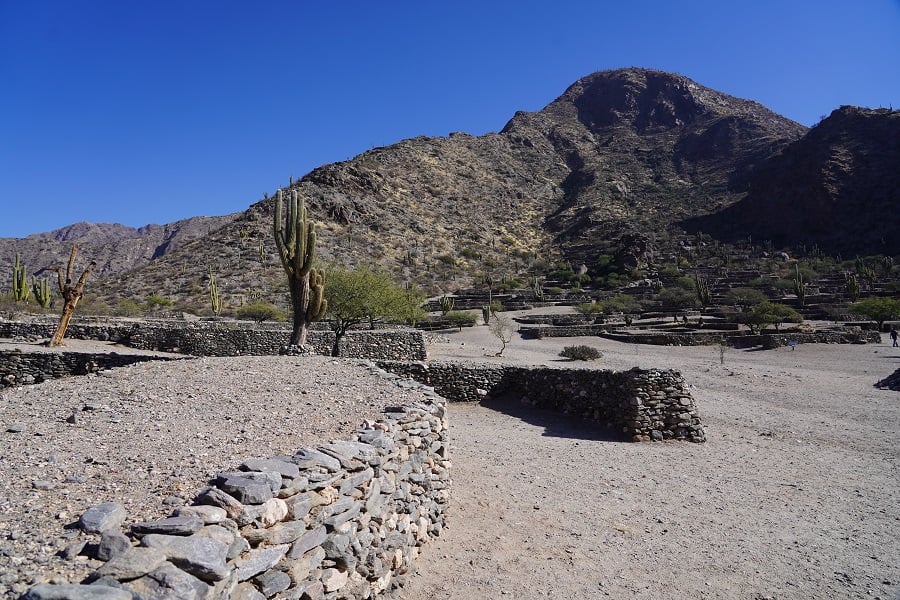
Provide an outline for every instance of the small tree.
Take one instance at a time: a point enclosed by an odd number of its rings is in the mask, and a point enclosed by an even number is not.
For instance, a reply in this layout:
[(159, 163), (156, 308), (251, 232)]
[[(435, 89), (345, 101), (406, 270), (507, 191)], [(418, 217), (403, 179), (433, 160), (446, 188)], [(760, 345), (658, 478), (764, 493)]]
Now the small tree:
[(878, 331), (883, 330), (884, 322), (900, 316), (900, 300), (880, 297), (868, 297), (851, 305), (849, 310), (853, 314), (864, 316), (877, 322)]
[(767, 299), (766, 295), (759, 290), (752, 288), (735, 288), (730, 290), (726, 295), (726, 301), (731, 304), (738, 306), (743, 311), (748, 311), (751, 307), (766, 301)]
[(90, 262), (74, 285), (72, 283), (74, 265), (77, 254), (77, 245), (73, 245), (67, 265), (65, 279), (62, 274), (62, 269), (58, 266), (47, 267), (43, 270), (55, 271), (57, 273), (59, 290), (64, 300), (64, 304), (59, 324), (57, 329), (49, 344), (52, 347), (61, 346), (69, 323), (79, 301), (83, 296), (83, 289), (89, 275), (96, 265), (94, 261)]
[(489, 331), (501, 342), (501, 347), (495, 356), (502, 357), (503, 353), (510, 342), (515, 331), (514, 323), (510, 317), (502, 313), (495, 313), (489, 324)]
[(280, 310), (272, 304), (264, 302), (256, 302), (240, 307), (236, 312), (236, 316), (241, 319), (246, 319), (261, 322), (268, 320), (282, 322), (286, 320), (286, 315)]
[(397, 286), (388, 274), (365, 267), (357, 267), (351, 270), (332, 265), (327, 270), (328, 285), (325, 292), (331, 329), (336, 333), (332, 349), (332, 356), (340, 356), (340, 342), (349, 329), (366, 321), (385, 318), (407, 322), (411, 322), (423, 318), (425, 313), (420, 307), (423, 297), (407, 289)]

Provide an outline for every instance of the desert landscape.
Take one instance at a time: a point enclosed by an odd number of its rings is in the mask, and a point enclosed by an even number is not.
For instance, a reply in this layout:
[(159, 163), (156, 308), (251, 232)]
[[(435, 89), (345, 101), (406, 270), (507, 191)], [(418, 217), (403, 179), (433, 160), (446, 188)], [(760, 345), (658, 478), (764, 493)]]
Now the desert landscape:
[[(794, 349), (754, 350), (636, 345), (592, 337), (577, 340), (600, 349), (604, 357), (583, 367), (622, 370), (634, 367), (679, 369), (689, 384), (707, 428), (707, 443), (633, 443), (566, 416), (525, 408), (514, 399), (492, 400), (483, 405), (451, 404), (449, 411), (454, 486), (447, 529), (423, 548), (414, 574), (396, 598), (663, 598), (897, 598), (900, 591), (900, 508), (895, 500), (900, 496), (900, 394), (872, 387), (900, 366), (900, 355), (885, 336), (881, 344), (851, 345), (801, 344)], [(87, 558), (59, 556), (78, 536), (64, 527), (92, 504), (127, 497), (130, 521), (165, 516), (173, 503), (183, 503), (214, 470), (234, 467), (233, 445), (265, 455), (294, 452), (298, 446), (335, 438), (402, 397), (416, 398), (416, 390), (399, 390), (351, 360), (316, 357), (239, 357), (147, 363), (94, 375), (4, 390), (0, 568), (4, 597), (16, 597), (32, 584), (84, 576), (93, 566)], [(557, 355), (571, 339), (513, 340), (501, 359), (496, 357), (497, 341), (484, 326), (432, 335), (429, 359), (574, 366)], [(297, 432), (284, 440), (293, 447), (252, 447), (275, 430)], [(223, 402), (244, 416), (225, 420), (212, 419)], [(191, 471), (201, 460), (207, 472)], [(149, 468), (137, 457), (153, 457)]]

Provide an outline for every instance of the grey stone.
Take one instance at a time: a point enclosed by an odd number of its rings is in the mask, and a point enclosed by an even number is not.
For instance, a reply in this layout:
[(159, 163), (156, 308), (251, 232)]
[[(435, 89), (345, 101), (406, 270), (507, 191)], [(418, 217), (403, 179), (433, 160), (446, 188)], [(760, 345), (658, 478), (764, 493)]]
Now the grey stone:
[(100, 542), (97, 551), (97, 557), (99, 560), (108, 561), (123, 553), (132, 547), (130, 539), (118, 530), (112, 529), (108, 529), (102, 533)]
[(242, 513), (244, 508), (242, 503), (235, 498), (224, 491), (214, 487), (209, 487), (200, 492), (194, 502), (199, 505), (208, 505), (218, 507), (224, 509), (229, 519), (235, 519)]
[(292, 461), (298, 465), (298, 467), (305, 469), (315, 467), (321, 467), (331, 472), (336, 472), (341, 468), (341, 464), (339, 460), (329, 455), (319, 451), (311, 449), (301, 449), (292, 457)]
[(25, 423), (12, 423), (6, 427), (6, 432), (11, 433), (21, 433), (27, 430)]
[(174, 511), (173, 516), (188, 516), (192, 515), (197, 517), (202, 520), (204, 524), (208, 525), (220, 523), (228, 518), (227, 511), (221, 507), (208, 505), (199, 505), (195, 506), (190, 506), (180, 507)]
[[(61, 557), (67, 560), (73, 560), (83, 551), (87, 544), (87, 540), (79, 540), (81, 541), (74, 542), (67, 545), (65, 547), (59, 554)], [(2, 554), (3, 550), (0, 550), (0, 554)]]
[(268, 530), (268, 543), (274, 545), (287, 544), (295, 541), (307, 532), (307, 525), (302, 521), (291, 521), (277, 524)]
[(235, 478), (249, 479), (259, 483), (267, 484), (273, 493), (280, 489), (282, 484), (282, 477), (280, 473), (273, 471), (232, 471), (228, 472), (220, 473), (217, 478), (217, 482)]
[(132, 600), (132, 594), (124, 590), (102, 586), (70, 584), (60, 585), (40, 584), (33, 587), (21, 597), (21, 600)]
[(143, 600), (171, 599), (184, 600), (203, 600), (211, 596), (212, 587), (171, 564), (167, 563), (145, 576), (125, 584), (125, 588), (134, 591), (135, 598)]
[(130, 548), (108, 561), (97, 570), (97, 574), (101, 576), (109, 576), (121, 581), (131, 580), (145, 575), (159, 568), (166, 560), (166, 555), (159, 549), (136, 547)]
[(239, 584), (232, 595), (230, 600), (265, 600), (266, 596), (262, 594), (250, 583), (245, 582)]
[(277, 473), (284, 477), (291, 478), (299, 477), (300, 473), (299, 467), (295, 464), (286, 460), (271, 458), (265, 459), (263, 458), (247, 459), (239, 468), (246, 471), (273, 472)]
[(186, 537), (155, 534), (149, 534), (144, 537), (141, 542), (143, 546), (154, 548), (162, 551), (170, 561), (185, 571), (205, 581), (219, 581), (228, 576), (230, 570), (226, 564), (228, 545), (207, 537), (195, 535)]
[[(219, 488), (232, 495), (243, 504), (262, 504), (273, 497), (272, 489), (268, 483), (259, 481), (249, 477), (242, 477), (232, 476), (218, 481)], [(229, 515), (232, 519), (236, 517)]]
[(339, 489), (340, 493), (344, 495), (350, 494), (354, 488), (358, 487), (371, 480), (374, 476), (374, 471), (371, 467), (350, 476), (341, 483)]
[(320, 526), (306, 533), (295, 542), (288, 553), (288, 558), (294, 559), (298, 558), (310, 550), (322, 544), (327, 538), (327, 531), (325, 526)]
[(255, 581), (258, 586), (261, 593), (267, 598), (287, 589), (292, 583), (289, 575), (280, 571), (267, 571), (256, 577)]
[(352, 519), (356, 518), (361, 513), (361, 507), (360, 503), (355, 503), (352, 507), (345, 511), (328, 517), (324, 522), (325, 525), (332, 528), (337, 528)]
[(204, 524), (202, 520), (195, 515), (171, 517), (156, 521), (137, 523), (133, 524), (131, 528), (135, 534), (142, 535), (157, 533), (167, 535), (190, 535), (196, 532), (202, 528)]
[(251, 551), (245, 556), (235, 561), (237, 569), (237, 577), (238, 581), (245, 581), (272, 567), (280, 561), (285, 555), (289, 548), (288, 544), (256, 549)]
[(91, 533), (100, 533), (105, 530), (114, 527), (120, 527), (127, 517), (127, 511), (119, 504), (110, 502), (101, 504), (90, 508), (79, 518), (79, 525), (82, 530)]

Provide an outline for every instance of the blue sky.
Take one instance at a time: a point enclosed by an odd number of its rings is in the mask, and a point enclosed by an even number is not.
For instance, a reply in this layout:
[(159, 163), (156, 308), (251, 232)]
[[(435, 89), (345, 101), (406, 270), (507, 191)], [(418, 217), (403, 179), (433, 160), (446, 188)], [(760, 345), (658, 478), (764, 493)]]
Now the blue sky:
[(499, 130), (517, 110), (538, 111), (579, 78), (598, 70), (634, 66), (674, 71), (723, 92), (758, 101), (775, 111), (809, 126), (841, 104), (900, 107), (900, 0), (795, 0), (646, 2), (570, 1), (396, 1), (70, 0), (0, 0), (0, 237), (19, 237), (79, 221), (118, 222), (134, 226), (238, 211), (321, 164), (348, 159), (368, 149), (419, 135), (444, 136), (455, 130), (477, 135)]

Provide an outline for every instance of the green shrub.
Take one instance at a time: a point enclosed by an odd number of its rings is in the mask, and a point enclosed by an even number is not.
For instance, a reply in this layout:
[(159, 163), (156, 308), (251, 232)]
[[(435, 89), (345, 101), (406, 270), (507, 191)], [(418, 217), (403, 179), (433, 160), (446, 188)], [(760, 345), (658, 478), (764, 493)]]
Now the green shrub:
[(256, 302), (241, 307), (236, 311), (236, 315), (239, 319), (250, 320), (261, 322), (269, 320), (279, 322), (287, 321), (285, 313), (273, 305), (265, 302)]
[(461, 330), (465, 326), (474, 326), (477, 321), (477, 315), (474, 313), (466, 311), (449, 311), (443, 318), (451, 324), (451, 325), (457, 327)]
[(584, 303), (576, 306), (575, 309), (577, 312), (583, 315), (594, 315), (602, 313), (604, 310), (604, 305), (600, 303)]
[(598, 359), (602, 357), (602, 353), (595, 348), (585, 345), (579, 345), (575, 346), (565, 346), (559, 355), (562, 357), (572, 360), (579, 360), (586, 361)]

